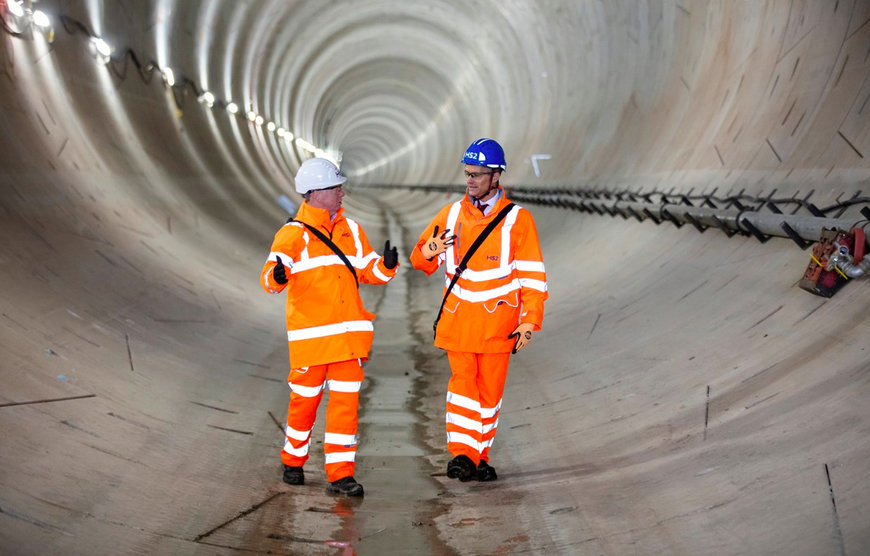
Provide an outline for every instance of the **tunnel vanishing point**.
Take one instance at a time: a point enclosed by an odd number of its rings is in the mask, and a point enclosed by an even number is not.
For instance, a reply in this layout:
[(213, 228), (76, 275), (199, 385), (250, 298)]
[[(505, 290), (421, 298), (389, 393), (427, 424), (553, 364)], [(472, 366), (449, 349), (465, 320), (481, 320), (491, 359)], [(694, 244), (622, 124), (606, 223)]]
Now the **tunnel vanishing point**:
[[(870, 206), (870, 2), (863, 0), (448, 1), (0, 0), (0, 292), (0, 554), (759, 554), (856, 555), (870, 553), (870, 332), (867, 278), (852, 280), (829, 299), (798, 287), (822, 225), (865, 226)], [(389, 286), (361, 290), (368, 308), (379, 315), (362, 395), (357, 475), (367, 495), (356, 503), (325, 494), (322, 453), (315, 441), (304, 488), (281, 483), (279, 458), (289, 390), (283, 302), (261, 291), (258, 275), (275, 231), (299, 202), (292, 179), (300, 163), (317, 152), (339, 158), (349, 181), (344, 209), (365, 227), (376, 249), (388, 238), (399, 247), (401, 271)], [(505, 147), (508, 165), (501, 183), (537, 222), (550, 285), (543, 326), (530, 347), (513, 357), (491, 462), (500, 469), (498, 482), (461, 483), (445, 478), (444, 395), (449, 369), (443, 353), (431, 345), (431, 321), (440, 301), (442, 279), (410, 271), (408, 252), (437, 208), (463, 195), (461, 152), (477, 137), (494, 137)]]

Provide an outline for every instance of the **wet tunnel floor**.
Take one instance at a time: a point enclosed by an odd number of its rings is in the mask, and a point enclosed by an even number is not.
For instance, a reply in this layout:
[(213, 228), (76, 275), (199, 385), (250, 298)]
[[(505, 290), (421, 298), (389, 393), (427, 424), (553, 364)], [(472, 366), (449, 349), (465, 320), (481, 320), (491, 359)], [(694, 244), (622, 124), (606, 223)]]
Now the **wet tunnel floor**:
[[(550, 238), (563, 231), (583, 244), (547, 244), (553, 291), (545, 328), (532, 350), (513, 359), (492, 460), (500, 474), (497, 483), (459, 483), (445, 478), (444, 398), (449, 369), (443, 353), (432, 346), (431, 325), (444, 277), (410, 270), (406, 253), (423, 216), (403, 221), (390, 207), (355, 194), (350, 208), (377, 246), (387, 237), (400, 246), (401, 271), (389, 286), (361, 289), (367, 308), (378, 314), (371, 358), (365, 365), (357, 475), (367, 492), (361, 501), (326, 494), (322, 448), (324, 403), (315, 429), (305, 487), (282, 484), (279, 454), (288, 396), (282, 298), (258, 290), (249, 273), (262, 262), (258, 252), (241, 261), (201, 300), (184, 280), (172, 288), (174, 273), (161, 274), (92, 314), (80, 306), (99, 303), (96, 293), (74, 304), (62, 296), (69, 288), (36, 293), (20, 287), (7, 297), (2, 320), (14, 346), (4, 379), (7, 401), (0, 414), (6, 434), (0, 454), (0, 546), (17, 546), (19, 553), (376, 554), (641, 553), (743, 554), (750, 553), (860, 553), (867, 545), (866, 480), (868, 403), (866, 285), (849, 286), (833, 302), (821, 302), (793, 288), (781, 269), (803, 268), (805, 255), (683, 230), (657, 230), (658, 237), (678, 245), (665, 265), (643, 242), (649, 229), (637, 224), (614, 230), (610, 221), (574, 219), (542, 210), (538, 222)], [(625, 259), (655, 275), (648, 289), (628, 276), (608, 274), (598, 255), (605, 240), (625, 247)], [(108, 274), (121, 282), (129, 275), (70, 239), (84, 284)], [(718, 271), (686, 279), (683, 269), (730, 269), (747, 260), (764, 262), (759, 275)], [(581, 270), (591, 289), (578, 296), (573, 288), (578, 251), (588, 259)], [(431, 196), (419, 211), (428, 215), (443, 196)], [(54, 310), (41, 321), (30, 308), (42, 305)], [(39, 242), (19, 240), (27, 257)], [(179, 261), (179, 277), (199, 259)], [(248, 288), (216, 289), (237, 282)], [(49, 318), (54, 328), (38, 333)]]

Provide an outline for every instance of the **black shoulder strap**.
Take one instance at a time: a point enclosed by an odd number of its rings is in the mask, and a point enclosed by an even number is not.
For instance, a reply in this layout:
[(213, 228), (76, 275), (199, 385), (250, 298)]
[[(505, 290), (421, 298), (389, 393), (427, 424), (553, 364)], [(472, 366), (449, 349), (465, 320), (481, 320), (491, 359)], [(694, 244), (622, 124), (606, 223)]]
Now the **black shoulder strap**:
[(303, 225), (319, 239), (334, 251), (347, 267), (353, 275), (357, 288), (359, 285), (357, 275), (354, 268), (351, 264), (347, 257), (335, 244), (330, 238), (317, 229), (302, 221), (291, 218), (286, 223), (297, 222)]
[(442, 302), (433, 324), (433, 332), (437, 334), (437, 327), (447, 299), (452, 289), (466, 268), (471, 257), (476, 251), (491, 232), (506, 216), (515, 205), (514, 203), (508, 203), (495, 217), (486, 227), (475, 240), (465, 255), (457, 268), (451, 281), (445, 292)]

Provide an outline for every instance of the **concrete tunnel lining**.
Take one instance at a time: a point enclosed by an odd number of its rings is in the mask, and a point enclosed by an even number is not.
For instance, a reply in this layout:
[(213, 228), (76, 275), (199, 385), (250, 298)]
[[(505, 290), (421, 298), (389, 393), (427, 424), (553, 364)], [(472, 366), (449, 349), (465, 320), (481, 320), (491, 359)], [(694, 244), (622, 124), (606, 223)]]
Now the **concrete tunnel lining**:
[[(491, 554), (495, 553), (860, 554), (870, 547), (866, 462), (870, 453), (870, 395), (866, 280), (857, 280), (827, 300), (796, 287), (809, 256), (787, 239), (756, 239), (529, 205), (540, 230), (550, 288), (543, 331), (512, 363), (493, 459), (501, 478), (494, 484), (456, 484), (444, 478), (443, 397), (449, 369), (429, 339), (441, 281), (408, 270), (407, 251), (435, 210), (462, 191), (458, 156), (472, 138), (491, 135), (506, 146), (509, 167), (503, 183), (514, 187), (765, 194), (810, 198), (821, 207), (868, 192), (870, 139), (870, 2), (484, 2), (492, 18), (471, 18), (461, 3), (348, 1), (330, 3), (144, 2), (34, 2), (56, 19), (53, 44), (38, 33), (0, 31), (2, 156), (1, 347), (0, 553), (218, 552)], [(146, 84), (130, 65), (123, 79), (89, 55), (86, 37), (59, 24), (59, 13), (75, 19), (113, 43), (239, 103), (322, 148), (340, 150), (351, 184), (345, 205), (379, 247), (388, 238), (399, 244), (403, 267), (396, 281), (382, 289), (364, 288), (365, 301), (379, 314), (362, 407), (358, 475), (368, 494), (359, 505), (323, 493), (322, 458), (315, 444), (304, 491), (280, 483), (278, 452), (287, 396), (282, 302), (259, 289), (256, 278), (273, 233), (286, 217), (276, 198), (298, 200), (290, 179), (308, 152), (266, 130), (168, 87), (157, 73)], [(430, 184), (456, 184), (452, 192), (423, 190)], [(841, 218), (860, 222), (859, 205)], [(536, 170), (531, 156), (550, 154)]]

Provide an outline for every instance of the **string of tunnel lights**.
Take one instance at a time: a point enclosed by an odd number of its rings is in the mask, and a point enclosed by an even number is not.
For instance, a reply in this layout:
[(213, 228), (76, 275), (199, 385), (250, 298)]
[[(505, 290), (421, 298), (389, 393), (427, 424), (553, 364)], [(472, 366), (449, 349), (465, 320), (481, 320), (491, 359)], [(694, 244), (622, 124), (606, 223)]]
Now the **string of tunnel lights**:
[[(796, 205), (790, 216), (803, 209), (810, 213), (810, 218), (840, 217), (848, 206), (870, 203), (869, 198), (857, 191), (849, 201), (838, 201), (832, 206), (820, 209), (808, 201), (813, 191), (803, 199), (773, 199), (774, 190), (769, 196), (748, 197), (741, 194), (718, 199), (714, 194), (695, 196), (657, 191), (642, 193), (628, 191), (616, 192), (585, 189), (560, 188), (552, 189), (512, 187), (512, 194), (516, 199), (533, 204), (547, 205), (571, 210), (652, 221), (657, 224), (667, 221), (679, 227), (686, 223), (692, 224), (700, 233), (711, 227), (722, 229), (729, 237), (735, 234), (754, 236), (762, 242), (772, 237), (756, 229), (743, 215), (768, 208), (772, 214), (783, 214), (778, 205)], [(261, 127), (307, 152), (340, 164), (341, 153), (321, 149), (252, 110), (243, 111), (235, 101), (218, 99), (213, 92), (203, 89), (186, 76), (176, 77), (171, 67), (161, 67), (153, 60), (143, 65), (135, 51), (127, 47), (119, 56), (115, 49), (81, 22), (67, 15), (58, 15), (61, 25), (71, 36), (80, 33), (87, 37), (91, 54), (124, 81), (131, 61), (145, 84), (149, 83), (155, 73), (159, 73), (172, 94), (177, 108), (183, 107), (188, 94), (193, 94), (198, 102), (206, 107), (222, 109), (234, 116), (240, 115), (253, 125)], [(44, 11), (33, 8), (33, 0), (0, 0), (0, 26), (13, 37), (29, 38), (36, 34), (43, 36), (48, 43), (54, 42), (55, 33), (52, 18)], [(816, 238), (807, 238), (790, 226), (788, 222), (779, 222), (778, 227), (803, 250)], [(702, 216), (698, 210), (737, 210), (737, 216), (725, 219), (715, 214)], [(433, 186), (415, 186), (420, 190), (452, 190), (452, 186)], [(860, 210), (865, 222), (870, 221), (870, 205)], [(546, 159), (550, 155), (533, 155), (532, 161), (537, 173), (536, 158)], [(677, 216), (675, 207), (683, 208)]]
[[(87, 36), (90, 53), (121, 80), (126, 79), (129, 62), (132, 62), (143, 82), (148, 84), (155, 73), (159, 73), (166, 87), (170, 89), (177, 109), (182, 109), (188, 95), (192, 94), (199, 103), (207, 107), (221, 109), (233, 116), (240, 116), (255, 126), (265, 127), (267, 131), (311, 154), (331, 160), (337, 164), (341, 163), (341, 153), (320, 148), (253, 110), (243, 111), (237, 102), (217, 98), (213, 92), (201, 88), (192, 80), (185, 76), (176, 77), (172, 67), (160, 67), (154, 60), (143, 65), (136, 52), (127, 47), (119, 56), (116, 49), (81, 22), (69, 16), (61, 14), (57, 16), (65, 31), (72, 36), (78, 33)], [(19, 38), (29, 38), (36, 34), (42, 36), (49, 43), (54, 42), (55, 32), (53, 20), (46, 12), (33, 8), (33, 3), (22, 0), (0, 0), (1, 27), (10, 35)]]

